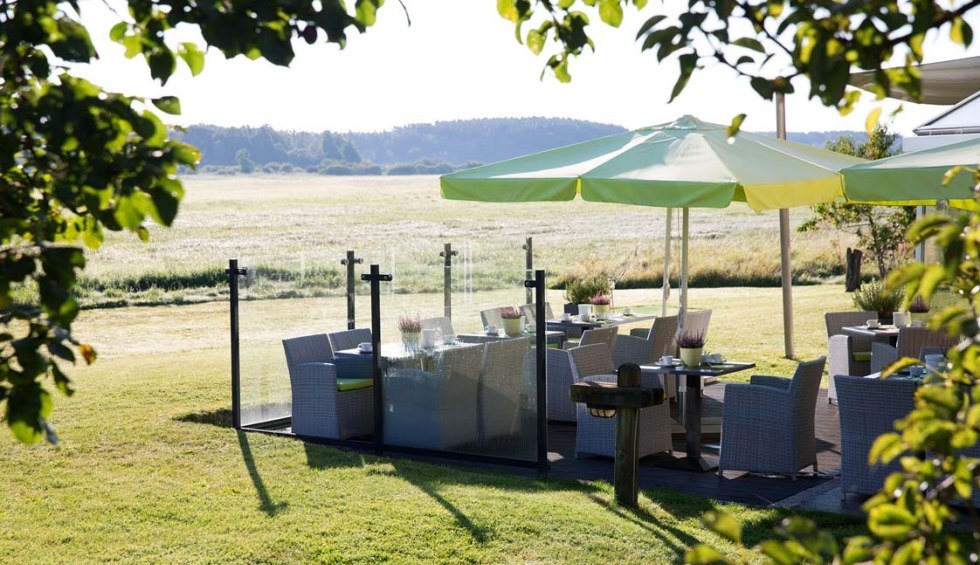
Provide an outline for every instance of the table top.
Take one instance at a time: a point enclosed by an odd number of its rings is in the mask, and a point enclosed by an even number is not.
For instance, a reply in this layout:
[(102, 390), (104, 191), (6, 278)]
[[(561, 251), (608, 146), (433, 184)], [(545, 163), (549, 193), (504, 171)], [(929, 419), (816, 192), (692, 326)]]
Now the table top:
[[(485, 332), (477, 332), (461, 333), (456, 335), (457, 340), (470, 343), (477, 342), (483, 342), (492, 340), (522, 338), (532, 338), (537, 334), (533, 333), (523, 333), (519, 336), (508, 336), (502, 330), (498, 330), (498, 332), (493, 334), (489, 334)], [(565, 334), (560, 331), (545, 331), (545, 337), (560, 337)]]
[(599, 327), (604, 327), (628, 324), (656, 319), (656, 315), (650, 314), (632, 314), (628, 316), (621, 314), (610, 315), (606, 320), (595, 320), (587, 322), (581, 321), (578, 316), (572, 316), (569, 320), (553, 319), (547, 320), (547, 324), (556, 326), (573, 327), (582, 327), (588, 329)]
[(678, 375), (713, 377), (724, 375), (754, 368), (757, 366), (753, 363), (727, 362), (723, 363), (716, 363), (704, 364), (696, 366), (686, 366), (681, 363), (669, 365), (652, 364), (646, 365), (642, 365), (641, 368), (666, 372)]
[(869, 328), (865, 325), (860, 326), (846, 326), (842, 328), (843, 332), (852, 334), (875, 337), (880, 336), (897, 337), (899, 334), (899, 328), (893, 325), (882, 325), (875, 328)]
[[(473, 343), (455, 342), (452, 344), (442, 344), (438, 345), (433, 348), (419, 348), (414, 351), (410, 351), (406, 350), (403, 344), (399, 342), (381, 344), (381, 357), (388, 359), (406, 358), (424, 356), (434, 356), (442, 353), (448, 350), (464, 347), (470, 347), (480, 345)], [(371, 357), (371, 352), (364, 353), (357, 348), (352, 348), (333, 352), (337, 356)]]

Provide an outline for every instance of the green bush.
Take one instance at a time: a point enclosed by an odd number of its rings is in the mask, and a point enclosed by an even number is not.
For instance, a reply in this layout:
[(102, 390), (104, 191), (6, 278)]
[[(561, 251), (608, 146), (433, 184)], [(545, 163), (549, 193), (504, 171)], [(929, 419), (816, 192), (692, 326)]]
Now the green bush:
[(567, 302), (577, 304), (588, 304), (591, 298), (597, 295), (607, 295), (611, 293), (611, 285), (609, 279), (602, 277), (590, 277), (585, 279), (575, 279), (571, 280), (566, 283), (564, 295)]
[(902, 304), (904, 300), (904, 293), (900, 290), (894, 290), (887, 287), (884, 281), (874, 280), (864, 284), (853, 294), (852, 298), (855, 305), (859, 310), (878, 312), (879, 317), (889, 318)]

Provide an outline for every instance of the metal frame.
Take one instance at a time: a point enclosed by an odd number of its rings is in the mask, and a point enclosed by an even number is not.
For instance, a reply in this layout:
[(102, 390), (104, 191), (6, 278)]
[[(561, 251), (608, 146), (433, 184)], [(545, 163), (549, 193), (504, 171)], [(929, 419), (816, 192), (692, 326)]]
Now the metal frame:
[(346, 258), (341, 260), (341, 265), (346, 266), (346, 290), (348, 329), (355, 329), (356, 323), (355, 313), (356, 281), (354, 270), (354, 265), (363, 263), (363, 259), (355, 257), (355, 252), (352, 250), (347, 250), (346, 254)]

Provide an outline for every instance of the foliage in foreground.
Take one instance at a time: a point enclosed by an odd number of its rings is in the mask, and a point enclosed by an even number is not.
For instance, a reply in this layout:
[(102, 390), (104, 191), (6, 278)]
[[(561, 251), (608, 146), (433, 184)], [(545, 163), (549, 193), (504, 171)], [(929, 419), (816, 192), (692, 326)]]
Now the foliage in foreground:
[[(932, 316), (929, 327), (963, 339), (947, 353), (949, 362), (944, 372), (929, 376), (917, 390), (914, 411), (896, 424), (896, 431), (879, 436), (869, 453), (869, 464), (899, 460), (903, 470), (887, 477), (880, 492), (865, 502), (868, 528), (873, 537), (861, 536), (848, 539), (843, 546), (829, 532), (821, 530), (808, 520), (799, 518), (788, 519), (776, 530), (781, 539), (763, 541), (756, 548), (773, 563), (972, 563), (980, 552), (980, 521), (975, 504), (978, 497), (980, 410), (980, 325), (980, 211), (954, 218), (933, 215), (916, 222), (908, 235), (913, 243), (933, 239), (943, 250), (941, 264), (914, 264), (899, 268), (887, 280), (893, 288), (906, 287), (906, 305), (919, 298), (927, 303), (939, 290), (948, 289), (965, 300)], [(719, 512), (705, 514), (706, 525), (736, 543), (741, 543), (741, 526), (731, 517)], [(712, 547), (698, 546), (685, 555), (689, 563), (734, 563)], [(953, 526), (963, 512), (952, 504), (965, 508), (972, 527), (972, 545), (966, 542), (966, 536), (953, 532)], [(889, 368), (882, 376), (919, 361), (906, 358)], [(975, 170), (976, 202), (980, 203), (980, 171)]]
[[(75, 362), (77, 352), (90, 364), (95, 358), (95, 350), (72, 336), (72, 325), (80, 308), (73, 291), (86, 262), (81, 244), (94, 249), (102, 243), (104, 231), (131, 231), (144, 241), (149, 237), (146, 220), (167, 226), (174, 221), (184, 190), (176, 175), (179, 166), (195, 167), (200, 157), (195, 148), (168, 138), (167, 128), (151, 108), (179, 115), (180, 102), (173, 97), (144, 100), (102, 90), (99, 86), (73, 75), (65, 63), (86, 64), (98, 57), (85, 27), (79, 21), (80, 4), (76, 1), (38, 0), (0, 3), (0, 283), (0, 403), (7, 404), (3, 418), (20, 442), (57, 441), (48, 419), (52, 409), (51, 397), (41, 382), (50, 378), (61, 392), (70, 396), (73, 387), (61, 364)], [(293, 57), (292, 39), (295, 35), (313, 43), (322, 29), (328, 41), (344, 45), (348, 26), (362, 31), (373, 23), (380, 0), (358, 0), (355, 15), (349, 14), (340, 0), (281, 3), (260, 2), (232, 9), (224, 2), (128, 0), (130, 20), (113, 26), (109, 37), (126, 47), (127, 57), (143, 56), (152, 77), (166, 84), (181, 57), (194, 76), (203, 69), (204, 54), (195, 43), (168, 44), (164, 37), (179, 23), (198, 27), (206, 42), (231, 57), (241, 54), (286, 66)], [(15, 301), (14, 293), (25, 287), (35, 289), (38, 299), (24, 304)]]

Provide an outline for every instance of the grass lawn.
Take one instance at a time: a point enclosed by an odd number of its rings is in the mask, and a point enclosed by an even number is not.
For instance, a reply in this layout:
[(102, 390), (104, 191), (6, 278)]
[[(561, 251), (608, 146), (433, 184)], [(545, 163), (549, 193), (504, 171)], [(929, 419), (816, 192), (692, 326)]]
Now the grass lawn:
[[(135, 562), (236, 561), (259, 562), (321, 561), (580, 562), (676, 563), (688, 546), (703, 540), (736, 552), (700, 526), (699, 515), (716, 504), (704, 499), (660, 491), (643, 491), (640, 512), (625, 512), (611, 504), (612, 486), (529, 479), (342, 451), (270, 436), (238, 434), (222, 425), (229, 402), (227, 303), (84, 311), (76, 333), (97, 346), (101, 356), (95, 366), (74, 370), (78, 392), (72, 399), (57, 397), (53, 421), (63, 441), (60, 447), (16, 445), (7, 433), (0, 434), (0, 473), (7, 479), (0, 505), (0, 560), (11, 563), (120, 561)], [(783, 359), (778, 289), (692, 289), (691, 306), (714, 309), (708, 348), (759, 363), (760, 372), (790, 374), (793, 363)], [(343, 302), (339, 298), (253, 301), (243, 304), (243, 352), (267, 350), (281, 358), (280, 338), (309, 331), (329, 331), (343, 327)], [(815, 286), (795, 290), (798, 356), (813, 357), (824, 352), (822, 312), (850, 307), (840, 286)], [(785, 512), (727, 506), (746, 526), (750, 542), (761, 540)], [(479, 325), (473, 318), (482, 304), (516, 303), (515, 290), (475, 293), (458, 307), (458, 325)], [(399, 308), (413, 304), (425, 315), (440, 303), (441, 295), (389, 295), (388, 325)], [(617, 304), (655, 305), (655, 291), (616, 291)], [(836, 516), (816, 517), (843, 536), (858, 533), (861, 525)]]

